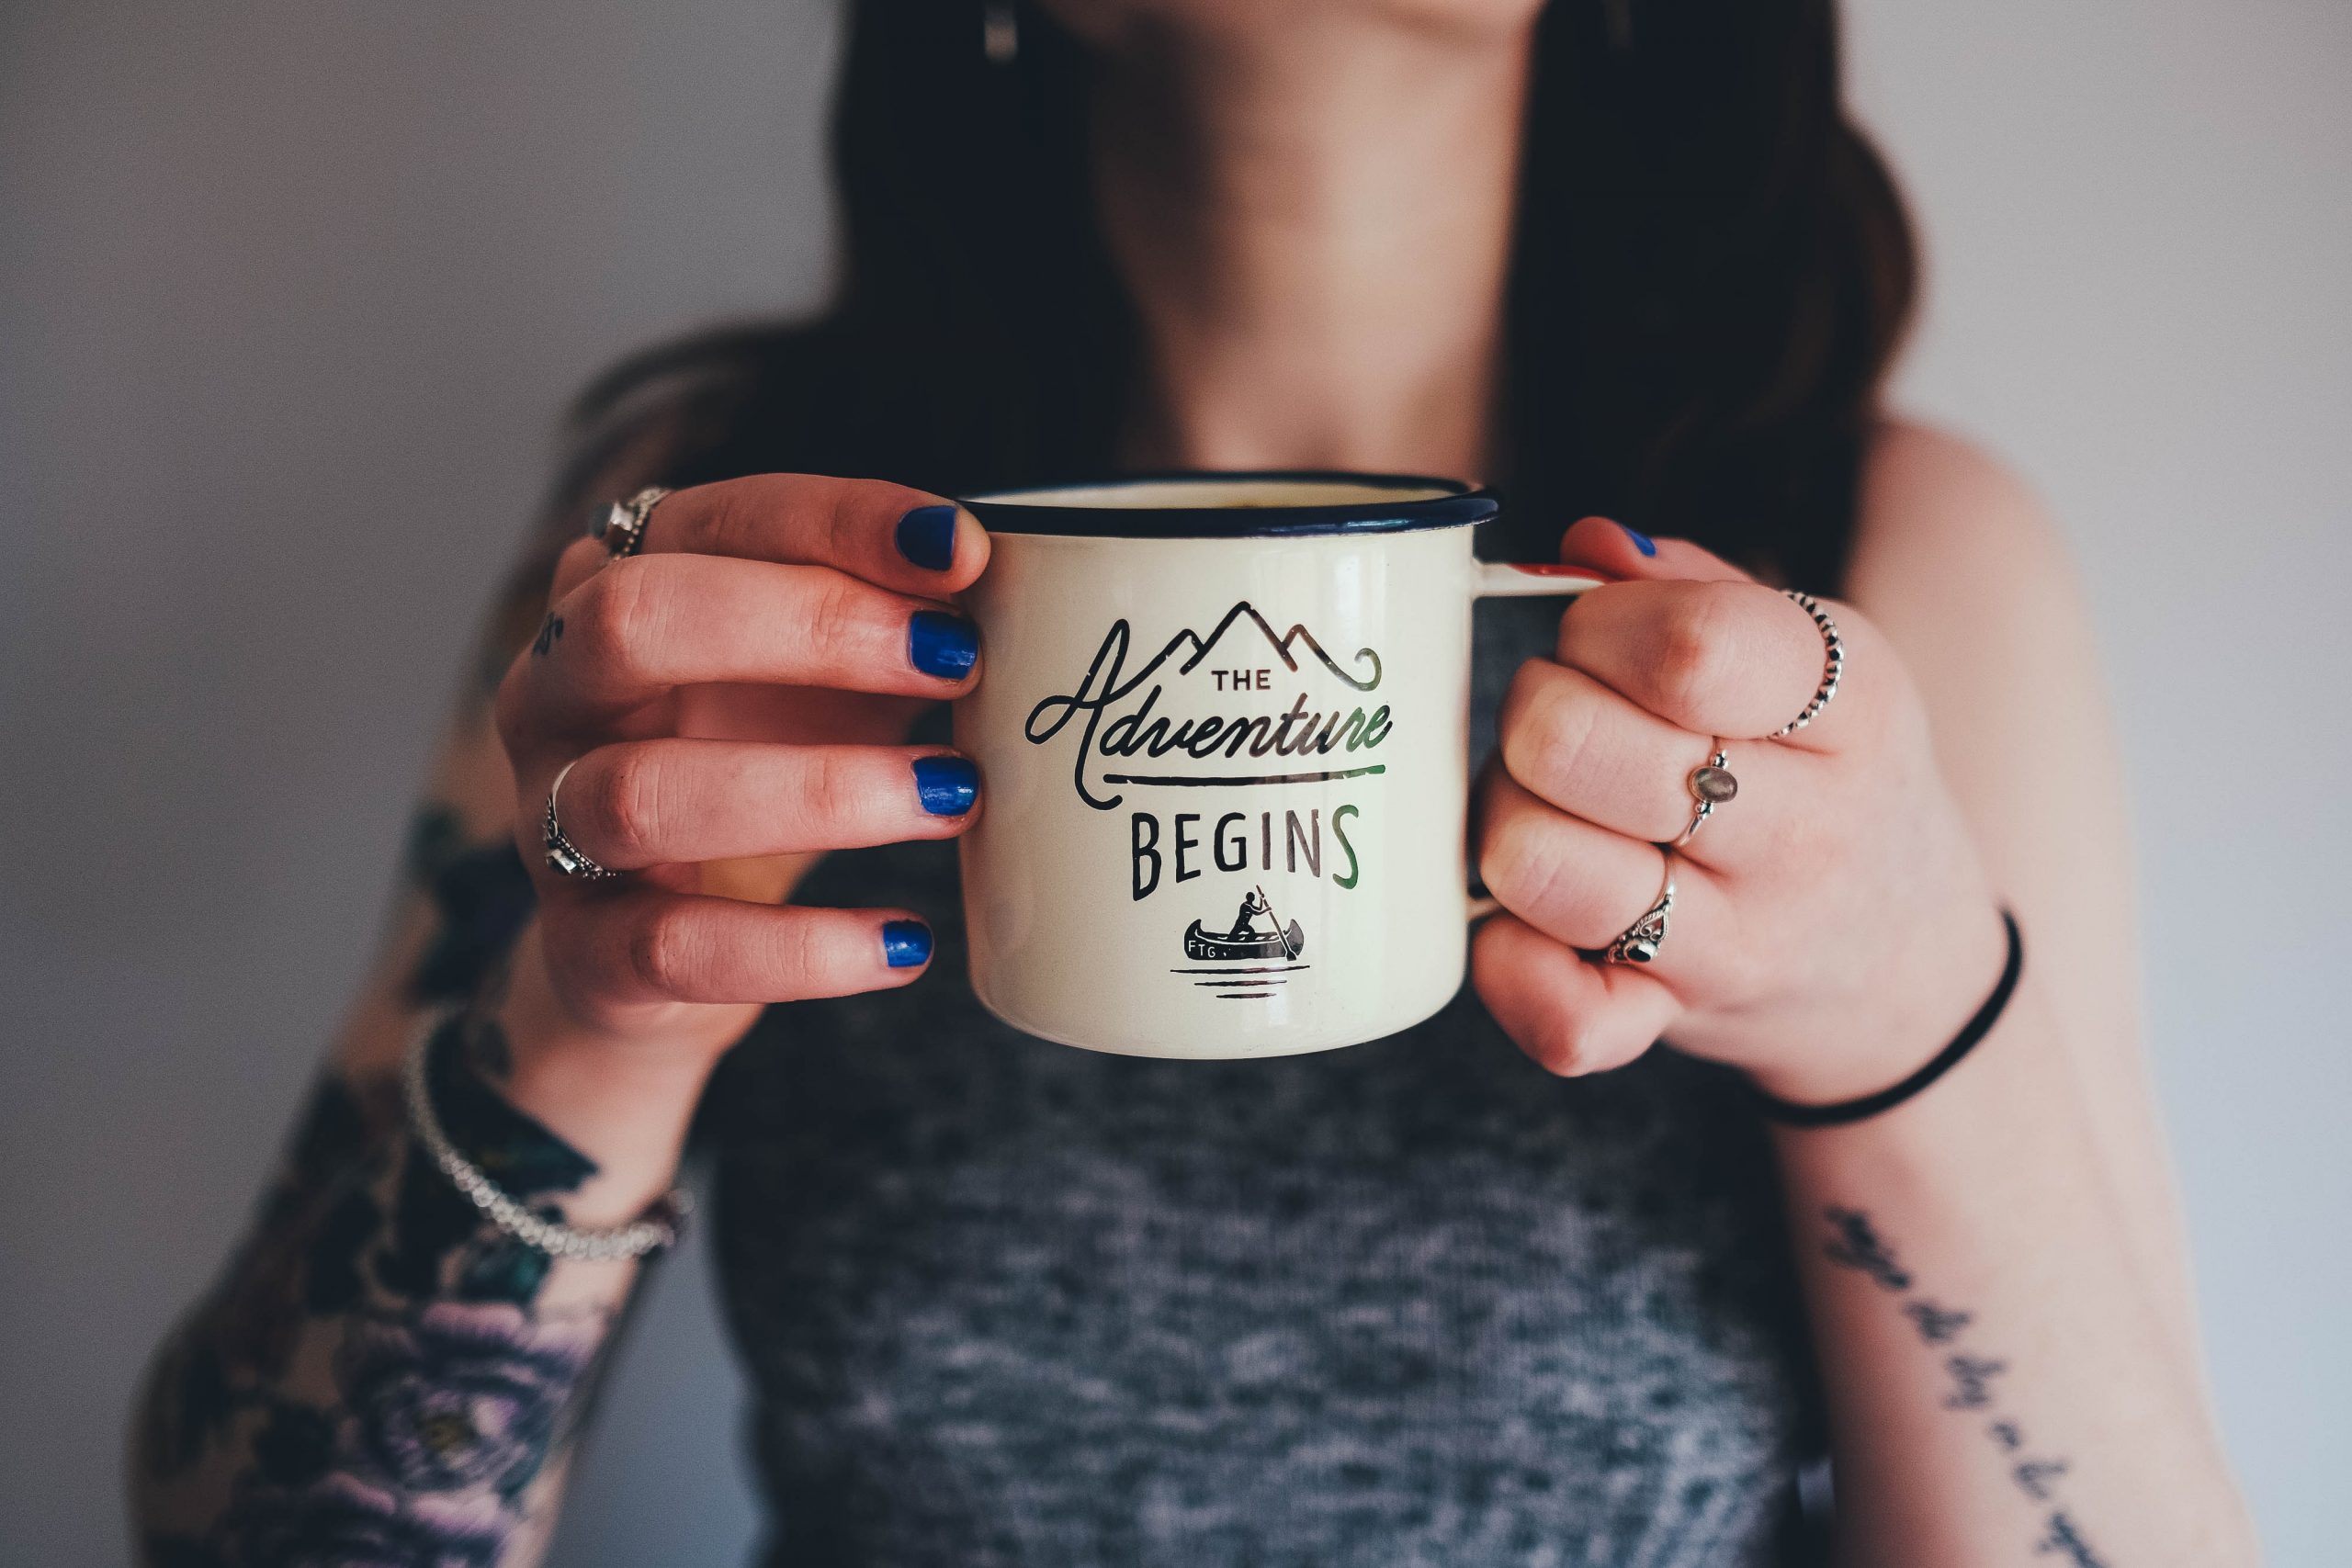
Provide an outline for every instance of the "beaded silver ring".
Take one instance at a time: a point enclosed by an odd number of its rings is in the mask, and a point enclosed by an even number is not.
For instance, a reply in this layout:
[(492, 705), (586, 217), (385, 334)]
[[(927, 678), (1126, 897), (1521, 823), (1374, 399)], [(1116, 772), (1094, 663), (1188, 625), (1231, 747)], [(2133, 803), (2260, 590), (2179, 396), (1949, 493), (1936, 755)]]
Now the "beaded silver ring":
[(1807, 613), (1818, 630), (1825, 644), (1825, 669), (1818, 688), (1800, 715), (1767, 738), (1774, 739), (1784, 739), (1809, 726), (1836, 696), (1842, 675), (1845, 654), (1840, 635), (1835, 622), (1814, 596), (1790, 588), (1781, 592)]

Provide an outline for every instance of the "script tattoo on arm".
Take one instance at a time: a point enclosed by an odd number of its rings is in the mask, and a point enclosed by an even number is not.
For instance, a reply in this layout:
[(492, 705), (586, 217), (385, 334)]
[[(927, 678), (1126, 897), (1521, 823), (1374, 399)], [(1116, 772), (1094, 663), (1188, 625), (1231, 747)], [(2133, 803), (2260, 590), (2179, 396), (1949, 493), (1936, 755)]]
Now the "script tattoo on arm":
[(1903, 1310), (1911, 1320), (1922, 1339), (1931, 1344), (1941, 1345), (1951, 1341), (1973, 1321), (1972, 1314), (1964, 1312), (1948, 1311), (1925, 1299), (1906, 1303)]
[[(1899, 1298), (1898, 1308), (1924, 1346), (1948, 1352), (1940, 1362), (1952, 1388), (1940, 1403), (1946, 1410), (1990, 1415), (1984, 1430), (1989, 1444), (2003, 1456), (2019, 1456), (2029, 1441), (2021, 1424), (1999, 1412), (1994, 1381), (2008, 1370), (2006, 1361), (1973, 1353), (1964, 1346), (1964, 1337), (1974, 1323), (1974, 1314), (1911, 1293), (1916, 1280), (1865, 1211), (1831, 1204), (1821, 1214), (1828, 1229), (1821, 1252), (1832, 1264), (1861, 1275), (1879, 1291)], [(2091, 1545), (2082, 1528), (2059, 1503), (2059, 1483), (2070, 1469), (2067, 1460), (2016, 1457), (2007, 1461), (2007, 1473), (2022, 1498), (2047, 1508), (2031, 1548), (2037, 1555), (2056, 1555), (2078, 1568), (2110, 1568)]]

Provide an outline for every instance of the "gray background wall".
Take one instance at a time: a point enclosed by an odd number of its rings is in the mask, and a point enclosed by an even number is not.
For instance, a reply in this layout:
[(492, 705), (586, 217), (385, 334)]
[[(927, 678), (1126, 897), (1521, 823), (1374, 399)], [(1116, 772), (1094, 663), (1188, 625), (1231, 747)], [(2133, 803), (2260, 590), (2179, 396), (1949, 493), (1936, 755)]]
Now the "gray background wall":
[[(791, 0), (548, 5), (228, 0), (199, 6), (11, 1), (0, 9), (0, 1562), (61, 1565), (120, 1562), (118, 1436), (140, 1358), (225, 1247), (368, 947), (417, 771), (482, 598), (544, 472), (558, 400), (617, 348), (708, 317), (818, 299), (829, 250), (816, 130), (833, 53), (830, 8)], [(2340, 1479), (2352, 1466), (2346, 975), (2351, 645), (2341, 609), (2352, 546), (2352, 9), (2332, 0), (2054, 7), (2033, 0), (1851, 0), (1857, 89), (1919, 201), (1934, 258), (1930, 313), (1904, 384), (1911, 405), (1992, 442), (2051, 497), (2085, 559), (2127, 739), (2144, 863), (2154, 1050), (2180, 1157), (2222, 1417), (2279, 1564), (2341, 1561)], [(731, 1562), (755, 1528), (735, 1449), (740, 1403), (696, 1251), (665, 1275), (579, 1481), (556, 1561), (571, 1564)]]

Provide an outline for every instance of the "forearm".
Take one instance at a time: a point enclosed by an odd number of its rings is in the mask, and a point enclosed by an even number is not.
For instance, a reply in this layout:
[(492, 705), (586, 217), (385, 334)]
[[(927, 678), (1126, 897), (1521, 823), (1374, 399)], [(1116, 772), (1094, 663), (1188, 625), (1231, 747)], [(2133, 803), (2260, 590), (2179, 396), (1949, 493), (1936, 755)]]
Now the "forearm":
[[(136, 1518), (151, 1561), (260, 1564), (311, 1551), (501, 1564), (535, 1562), (553, 1517), (560, 1467), (639, 1269), (633, 1263), (554, 1261), (489, 1226), (407, 1134), (390, 1075), (354, 1077), (337, 1068), (323, 1078), (294, 1138), (287, 1170), (265, 1199), (254, 1229), (215, 1288), (163, 1348), (144, 1393), (134, 1478)], [(604, 1179), (591, 1161), (505, 1102), (468, 1062), (455, 1030), (435, 1043), (433, 1097), (452, 1139), (514, 1196), (569, 1217), (571, 1199)], [(472, 1051), (495, 1056), (499, 1034), (493, 1024), (474, 1032)]]
[(532, 888), (492, 796), (470, 811), (464, 746), (456, 747), (413, 831), (405, 888), (388, 949), (290, 1140), (285, 1167), (261, 1203), (251, 1233), (210, 1291), (162, 1348), (142, 1398), (132, 1479), (137, 1524), (153, 1562), (283, 1562), (298, 1543), (355, 1553), (373, 1542), (397, 1556), (507, 1563), (533, 1561), (553, 1519), (564, 1454), (639, 1269), (632, 1264), (552, 1262), (489, 1227), (423, 1153), (408, 1131), (398, 1085), (403, 1052), (420, 1026), (459, 1004), (481, 1010), (436, 1051), (432, 1098), (454, 1143), (513, 1195), (579, 1225), (602, 1226), (632, 1218), (670, 1184), (700, 1078), (654, 1085), (646, 1071), (586, 1075), (618, 1093), (586, 1092), (561, 1063), (569, 1035), (533, 962)]
[(2098, 1157), (2083, 1097), (2031, 975), (2000, 1023), (1973, 1055), (1919, 1098), (1870, 1121), (1843, 1128), (1781, 1131), (1777, 1142), (1832, 1416), (1839, 1560), (1853, 1564), (1959, 1565), (2048, 1558), (2083, 1565), (2227, 1564), (2251, 1562), (2255, 1550), (2202, 1404), (2198, 1376), (2127, 1242), (2110, 1172)]

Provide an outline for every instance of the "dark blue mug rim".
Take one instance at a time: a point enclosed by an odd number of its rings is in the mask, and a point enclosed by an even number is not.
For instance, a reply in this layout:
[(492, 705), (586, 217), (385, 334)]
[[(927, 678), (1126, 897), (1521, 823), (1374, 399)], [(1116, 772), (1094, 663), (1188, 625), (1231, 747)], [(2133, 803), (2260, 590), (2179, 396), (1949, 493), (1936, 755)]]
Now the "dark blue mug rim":
[[(1105, 479), (1021, 487), (957, 498), (991, 532), (1093, 537), (1237, 539), (1397, 532), (1461, 526), (1479, 523), (1498, 513), (1501, 499), (1492, 489), (1442, 477), (1318, 469), (1264, 469), (1257, 470), (1184, 470), (1115, 475)], [(1377, 500), (1342, 504), (1118, 508), (1025, 502), (1012, 497), (1046, 491), (1107, 489), (1182, 481), (1345, 483), (1372, 489), (1443, 491), (1443, 494), (1385, 502)]]

